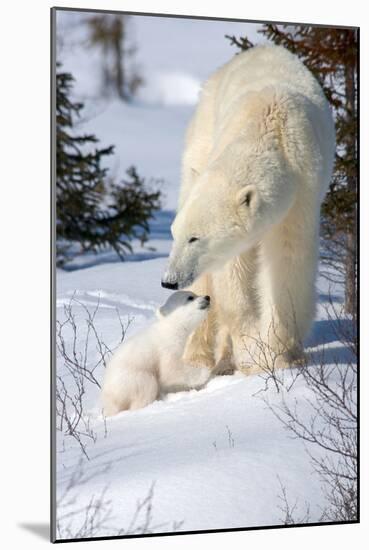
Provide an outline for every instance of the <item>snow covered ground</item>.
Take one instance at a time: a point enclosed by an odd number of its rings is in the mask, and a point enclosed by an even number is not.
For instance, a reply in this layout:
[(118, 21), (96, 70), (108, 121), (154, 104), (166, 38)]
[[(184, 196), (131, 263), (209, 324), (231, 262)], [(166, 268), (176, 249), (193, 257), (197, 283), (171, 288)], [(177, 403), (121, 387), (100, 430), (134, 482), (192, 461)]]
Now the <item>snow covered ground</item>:
[[(277, 407), (284, 398), (292, 405), (296, 401), (302, 416), (307, 419), (312, 412), (308, 400), (312, 397), (302, 377), (298, 377), (289, 392), (278, 392), (271, 385), (266, 392), (263, 376), (247, 376), (238, 374), (213, 378), (203, 390), (171, 394), (140, 411), (122, 413), (104, 422), (99, 412), (99, 387), (87, 381), (83, 398), (84, 412), (94, 439), (83, 437), (88, 458), (82, 454), (80, 444), (73, 438), (57, 432), (57, 488), (59, 537), (84, 536), (88, 533), (98, 536), (125, 533), (185, 531), (283, 524), (280, 495), (283, 484), (292, 504), (296, 503), (296, 518), (303, 517), (309, 502), (311, 523), (320, 519), (325, 500), (320, 481), (313, 471), (310, 459), (302, 442), (292, 438), (272, 412), (265, 399)], [(66, 306), (70, 305), (76, 320), (77, 340), (75, 350), (72, 327), (66, 324), (62, 330), (67, 352), (78, 357), (87, 355), (87, 367), (96, 363), (99, 354), (94, 337), (88, 330), (86, 309), (91, 312), (98, 306), (94, 324), (99, 338), (111, 349), (118, 343), (121, 329), (117, 312), (125, 325), (130, 321), (126, 338), (153, 322), (155, 309), (166, 300), (169, 291), (161, 288), (160, 281), (170, 246), (170, 227), (177, 199), (183, 134), (196, 97), (195, 89), (199, 82), (234, 53), (223, 35), (244, 33), (245, 24), (166, 20), (148, 18), (135, 21), (136, 35), (143, 68), (149, 67), (148, 86), (140, 99), (128, 106), (119, 101), (99, 102), (87, 99), (94, 59), (88, 59), (79, 46), (61, 51), (64, 67), (77, 77), (77, 93), (86, 98), (89, 115), (80, 127), (96, 134), (104, 145), (114, 144), (117, 150), (111, 166), (112, 173), (121, 174), (132, 163), (146, 177), (164, 177), (166, 196), (163, 209), (151, 223), (151, 237), (145, 249), (136, 245), (124, 264), (111, 252), (77, 258), (64, 270), (57, 270), (57, 319), (61, 323), (65, 322)], [(314, 358), (324, 346), (326, 364), (347, 361), (349, 351), (337, 340), (333, 322), (327, 315), (329, 289), (325, 280), (320, 277), (317, 319), (306, 345)], [(74, 381), (59, 354), (57, 372), (69, 392), (75, 392)], [(73, 27), (70, 13), (59, 17), (60, 28)], [(334, 287), (332, 297), (336, 304), (342, 302), (342, 290)], [(292, 370), (283, 372), (287, 385), (297, 374)], [(102, 364), (95, 371), (97, 381), (101, 382), (104, 368)], [(85, 526), (90, 513), (96, 525)], [(248, 27), (250, 37), (255, 35), (255, 25)], [(185, 90), (182, 95), (177, 93), (178, 87)], [(85, 347), (87, 333), (90, 346)]]
[[(97, 442), (87, 442), (88, 459), (83, 460), (84, 475), (88, 475), (88, 482), (73, 488), (68, 498), (61, 501), (59, 512), (63, 516), (67, 510), (85, 510), (93, 495), (96, 499), (106, 491), (105, 497), (110, 501), (111, 518), (97, 533), (101, 535), (115, 534), (119, 528), (138, 533), (146, 520), (146, 504), (138, 518), (131, 523), (137, 510), (137, 504), (149, 495), (152, 506), (149, 529), (158, 532), (181, 530), (199, 530), (281, 524), (283, 517), (280, 507), (281, 482), (285, 487), (293, 505), (297, 500), (296, 517), (303, 517), (307, 502), (310, 507), (310, 522), (318, 521), (325, 503), (319, 478), (314, 474), (310, 459), (302, 442), (291, 438), (266, 404), (265, 397), (276, 407), (284, 397), (292, 405), (296, 399), (303, 418), (309, 418), (311, 411), (308, 401), (310, 391), (299, 377), (289, 392), (280, 394), (271, 386), (264, 393), (264, 378), (259, 375), (247, 377), (239, 373), (232, 376), (219, 376), (211, 380), (203, 390), (172, 394), (138, 412), (124, 412), (104, 422), (99, 413), (99, 388), (89, 383), (83, 406), (89, 414)], [(131, 319), (127, 337), (153, 321), (155, 308), (166, 300), (168, 292), (160, 287), (159, 281), (164, 268), (165, 257), (122, 263), (105, 263), (69, 272), (58, 271), (57, 311), (59, 320), (63, 321), (64, 305), (71, 303), (78, 325), (78, 352), (83, 350), (87, 327), (84, 305), (92, 312), (99, 303), (95, 324), (102, 341), (111, 349), (119, 340), (120, 328), (116, 309), (124, 322)], [(336, 360), (344, 362), (349, 353), (336, 339), (333, 323), (326, 317), (327, 286), (324, 280), (319, 280), (320, 296), (317, 321), (307, 344), (309, 352), (317, 354), (324, 344), (327, 364)], [(57, 474), (58, 497), (62, 495), (78, 468), (81, 450), (77, 442), (58, 433)], [(84, 511), (72, 517), (71, 531), (81, 524)], [(67, 384), (73, 382), (59, 361), (58, 372)], [(90, 364), (96, 361), (97, 352), (92, 342), (88, 354)], [(283, 373), (287, 387), (295, 375), (295, 370)], [(97, 379), (101, 382), (104, 366), (95, 371)], [(65, 333), (67, 344), (72, 345), (72, 331)], [(65, 505), (72, 495), (79, 498), (70, 506)], [(333, 300), (341, 300), (340, 296), (333, 295)], [(71, 520), (69, 516), (65, 520), (67, 526)]]

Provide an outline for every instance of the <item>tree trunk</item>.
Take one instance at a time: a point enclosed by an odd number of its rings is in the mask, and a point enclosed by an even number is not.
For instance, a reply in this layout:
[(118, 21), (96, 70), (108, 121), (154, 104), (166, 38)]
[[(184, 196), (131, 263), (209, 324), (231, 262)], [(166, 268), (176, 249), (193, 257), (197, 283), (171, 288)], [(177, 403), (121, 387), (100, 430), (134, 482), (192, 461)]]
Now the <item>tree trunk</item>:
[[(357, 305), (357, 282), (356, 278), (357, 256), (357, 211), (355, 206), (353, 210), (353, 216), (347, 230), (346, 241), (345, 276), (345, 309), (348, 314), (355, 316)], [(356, 96), (356, 88), (355, 75), (356, 67), (347, 65), (345, 72), (346, 103), (347, 113), (350, 125), (355, 122)], [(356, 131), (347, 144), (347, 153), (352, 162), (355, 167), (355, 171), (347, 176), (347, 184), (349, 192), (356, 196), (357, 188), (357, 138)]]
[(124, 36), (125, 29), (124, 28), (124, 22), (119, 17), (116, 21), (114, 36), (114, 41), (113, 48), (114, 46), (115, 66), (115, 73), (117, 92), (119, 97), (124, 100), (128, 99), (125, 88), (125, 81), (123, 52)]

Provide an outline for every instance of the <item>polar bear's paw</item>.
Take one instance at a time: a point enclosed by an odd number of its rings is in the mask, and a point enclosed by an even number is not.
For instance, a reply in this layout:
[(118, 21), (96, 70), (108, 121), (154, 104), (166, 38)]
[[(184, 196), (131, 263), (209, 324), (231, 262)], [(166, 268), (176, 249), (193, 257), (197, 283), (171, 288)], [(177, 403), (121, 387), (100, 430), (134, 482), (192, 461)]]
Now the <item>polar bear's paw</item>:
[(187, 365), (196, 368), (205, 368), (213, 370), (215, 366), (214, 362), (213, 357), (207, 354), (202, 353), (194, 354), (189, 353), (185, 353), (183, 357), (182, 356), (182, 361)]
[(228, 358), (223, 358), (218, 361), (215, 366), (214, 370), (214, 374), (217, 375), (231, 375), (235, 373), (236, 368), (233, 361), (232, 361), (231, 357), (226, 357)]
[(212, 374), (212, 370), (206, 367), (201, 366), (195, 367), (187, 367), (186, 373), (187, 375), (187, 383), (188, 387), (193, 388), (199, 388), (203, 386), (207, 383), (210, 378)]
[(283, 353), (279, 352), (274, 352), (270, 348), (267, 353), (254, 350), (254, 353), (244, 354), (243, 358), (238, 357), (237, 368), (245, 374), (268, 373), (272, 373), (277, 370), (291, 368), (306, 365), (307, 357), (304, 351), (300, 347)]

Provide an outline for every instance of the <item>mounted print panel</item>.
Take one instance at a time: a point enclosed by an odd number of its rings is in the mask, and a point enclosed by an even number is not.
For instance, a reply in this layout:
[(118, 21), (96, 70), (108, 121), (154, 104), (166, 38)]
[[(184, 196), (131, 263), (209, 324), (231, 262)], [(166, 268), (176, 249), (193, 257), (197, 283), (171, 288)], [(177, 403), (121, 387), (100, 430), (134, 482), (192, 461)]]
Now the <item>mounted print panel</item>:
[(358, 173), (357, 126), (359, 29), (317, 25), (54, 8), (52, 12), (53, 309), (52, 425), (52, 541), (61, 541), (358, 522), (357, 405), (357, 201)]

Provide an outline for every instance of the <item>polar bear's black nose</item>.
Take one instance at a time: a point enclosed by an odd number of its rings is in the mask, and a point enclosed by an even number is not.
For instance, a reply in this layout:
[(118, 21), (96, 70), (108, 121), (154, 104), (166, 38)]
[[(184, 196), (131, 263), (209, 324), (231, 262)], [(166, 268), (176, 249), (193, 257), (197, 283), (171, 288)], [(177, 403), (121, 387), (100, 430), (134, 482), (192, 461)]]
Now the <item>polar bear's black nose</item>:
[(174, 283), (163, 281), (161, 281), (161, 286), (165, 288), (173, 290), (177, 290), (178, 288), (178, 282)]

